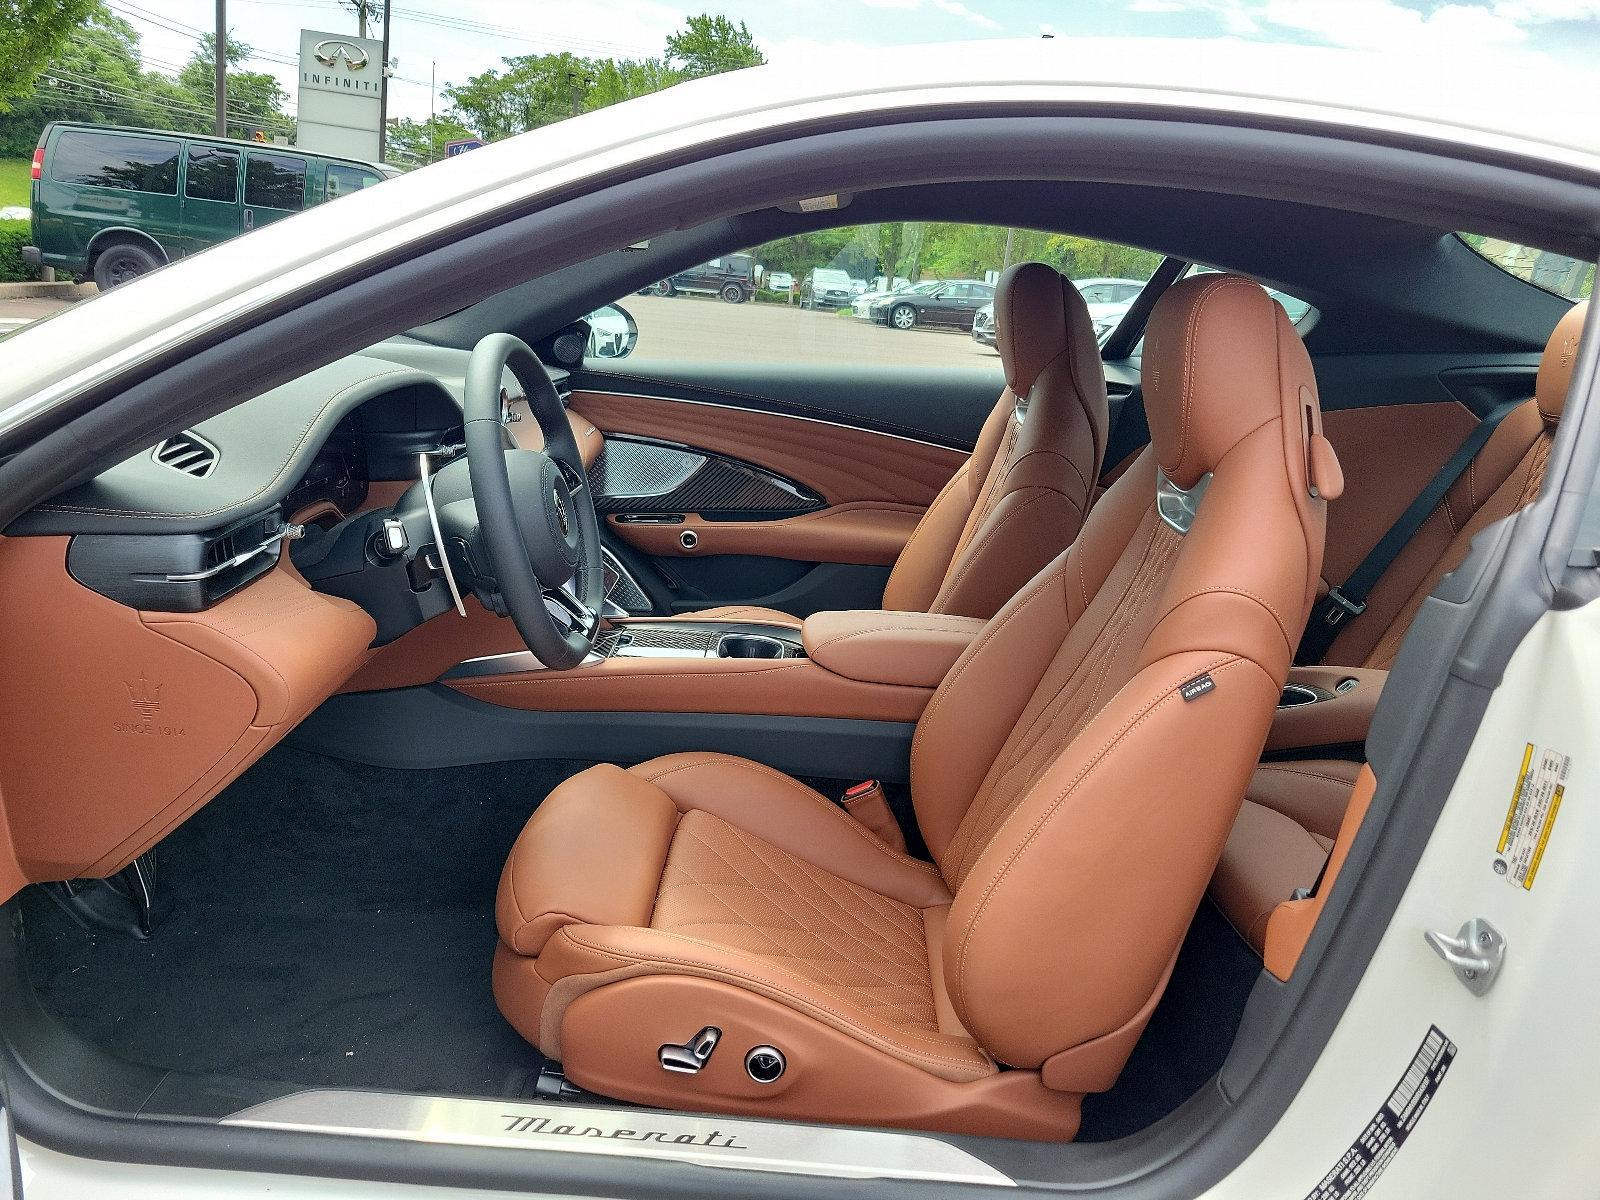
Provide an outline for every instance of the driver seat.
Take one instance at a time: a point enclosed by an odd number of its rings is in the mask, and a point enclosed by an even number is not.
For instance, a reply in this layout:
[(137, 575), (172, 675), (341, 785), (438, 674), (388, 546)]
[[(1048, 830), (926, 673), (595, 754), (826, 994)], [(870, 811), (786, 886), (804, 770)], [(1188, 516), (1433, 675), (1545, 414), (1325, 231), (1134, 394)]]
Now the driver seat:
[(535, 812), (512, 849), (498, 892), (494, 991), (504, 1016), (581, 1086), (613, 1098), (683, 1109), (1051, 1139), (1074, 1137), (1083, 1094), (1111, 1087), (1157, 1002), (1249, 783), (1319, 579), (1326, 497), (1340, 490), (1338, 463), (1322, 436), (1312, 367), (1292, 324), (1256, 283), (1210, 274), (1173, 285), (1152, 315), (1145, 348), (1145, 394), (1153, 443), (1092, 511), (1079, 539), (991, 620), (930, 701), (911, 746), (911, 797), (932, 864), (893, 851), (823, 795), (759, 763), (715, 753), (679, 753), (628, 768), (598, 765), (559, 785)]

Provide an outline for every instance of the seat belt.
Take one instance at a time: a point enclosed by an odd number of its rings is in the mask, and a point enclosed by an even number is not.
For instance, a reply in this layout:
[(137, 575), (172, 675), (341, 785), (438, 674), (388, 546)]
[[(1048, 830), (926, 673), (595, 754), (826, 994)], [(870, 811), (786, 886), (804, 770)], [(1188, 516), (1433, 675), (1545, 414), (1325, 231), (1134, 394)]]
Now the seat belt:
[(1363, 613), (1372, 588), (1444, 498), (1445, 494), (1463, 473), (1505, 417), (1528, 401), (1526, 397), (1502, 402), (1479, 422), (1444, 466), (1408, 506), (1342, 585), (1335, 586), (1314, 605), (1295, 658), (1295, 663), (1303, 665), (1318, 663), (1347, 623)]

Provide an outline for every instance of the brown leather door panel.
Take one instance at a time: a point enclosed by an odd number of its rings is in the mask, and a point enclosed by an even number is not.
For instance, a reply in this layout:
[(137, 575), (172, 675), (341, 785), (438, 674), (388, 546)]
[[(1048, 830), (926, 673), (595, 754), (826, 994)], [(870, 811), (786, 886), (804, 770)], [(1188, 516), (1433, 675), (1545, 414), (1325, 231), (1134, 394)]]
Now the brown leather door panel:
[[(605, 432), (667, 441), (741, 460), (797, 483), (821, 497), (827, 507), (812, 513), (780, 519), (703, 521), (693, 512), (679, 525), (632, 525), (609, 519), (611, 532), (647, 555), (681, 557), (726, 554), (753, 555), (807, 562), (891, 565), (931, 500), (967, 458), (961, 451), (865, 429), (766, 411), (679, 400), (592, 391), (574, 391), (569, 409)], [(684, 549), (680, 534), (693, 529), (693, 549)]]

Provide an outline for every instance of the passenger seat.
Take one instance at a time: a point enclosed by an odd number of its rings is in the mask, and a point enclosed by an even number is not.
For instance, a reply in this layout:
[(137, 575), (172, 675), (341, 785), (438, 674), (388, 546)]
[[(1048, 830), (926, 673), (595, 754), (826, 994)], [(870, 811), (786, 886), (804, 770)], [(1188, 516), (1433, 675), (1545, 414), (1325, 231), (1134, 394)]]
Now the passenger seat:
[[(1006, 386), (983, 427), (973, 453), (935, 498), (898, 557), (885, 589), (883, 609), (989, 618), (1076, 539), (1092, 499), (1106, 446), (1108, 415), (1103, 367), (1087, 305), (1071, 281), (1044, 263), (1016, 264), (1001, 276), (996, 293), (997, 335)], [(799, 618), (776, 610), (743, 605), (697, 611), (684, 617), (800, 625)]]
[[(1365, 613), (1345, 626), (1324, 657), (1324, 662), (1388, 670), (1418, 610), (1442, 578), (1464, 562), (1472, 539), (1487, 526), (1527, 507), (1540, 491), (1569, 384), (1588, 305), (1586, 300), (1567, 313), (1553, 331), (1538, 369), (1534, 397), (1506, 415), (1431, 516), (1390, 565), (1368, 597)], [(1259, 953), (1263, 946), (1268, 915), (1297, 889), (1314, 887), (1336, 836), (1362, 763), (1323, 758), (1263, 763), (1256, 772), (1211, 884), (1211, 894), (1233, 925)]]

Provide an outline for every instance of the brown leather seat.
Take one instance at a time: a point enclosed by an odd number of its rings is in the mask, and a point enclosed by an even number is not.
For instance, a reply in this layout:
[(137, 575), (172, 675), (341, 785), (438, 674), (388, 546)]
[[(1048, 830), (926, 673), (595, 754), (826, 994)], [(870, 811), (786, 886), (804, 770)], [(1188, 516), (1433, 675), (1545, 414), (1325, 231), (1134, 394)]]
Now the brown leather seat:
[[(885, 588), (882, 608), (988, 618), (1077, 537), (1092, 498), (1106, 445), (1108, 414), (1103, 370), (1088, 308), (1073, 284), (1047, 264), (1032, 262), (1015, 265), (1000, 278), (996, 294), (996, 328), (1006, 386), (983, 428), (972, 455), (935, 498), (898, 557)], [(747, 605), (704, 610), (692, 616), (798, 625), (798, 618), (776, 610)]]
[[(1177, 283), (1155, 309), (1145, 345), (1146, 393), (1154, 444), (1094, 507), (1080, 537), (993, 618), (945, 678), (920, 720), (911, 753), (912, 803), (933, 864), (895, 853), (821, 794), (760, 764), (716, 754), (678, 754), (626, 769), (600, 765), (560, 785), (535, 812), (508, 859), (498, 898), (494, 990), (504, 1015), (583, 1087), (618, 1098), (679, 1108), (1053, 1138), (1074, 1136), (1082, 1094), (1111, 1086), (1158, 999), (1257, 759), (1319, 578), (1325, 506), (1312, 487), (1337, 495), (1339, 468), (1322, 436), (1310, 361), (1281, 308), (1250, 280), (1214, 274)], [(663, 1070), (657, 1054), (710, 1026), (722, 1036), (703, 1068), (692, 1075)], [(756, 1083), (744, 1063), (757, 1046), (778, 1047), (788, 1066), (777, 1082)]]
[[(1445, 575), (1460, 565), (1479, 531), (1529, 505), (1539, 492), (1570, 382), (1577, 345), (1589, 305), (1586, 300), (1567, 313), (1552, 332), (1538, 371), (1534, 397), (1507, 415), (1411, 542), (1386, 571), (1369, 596), (1367, 612), (1348, 624), (1324, 657), (1330, 663), (1388, 669), (1417, 611)], [(1260, 953), (1270, 912), (1299, 888), (1313, 887), (1342, 821), (1361, 763), (1319, 759), (1263, 764), (1254, 778), (1213, 880), (1212, 895), (1239, 932)]]

